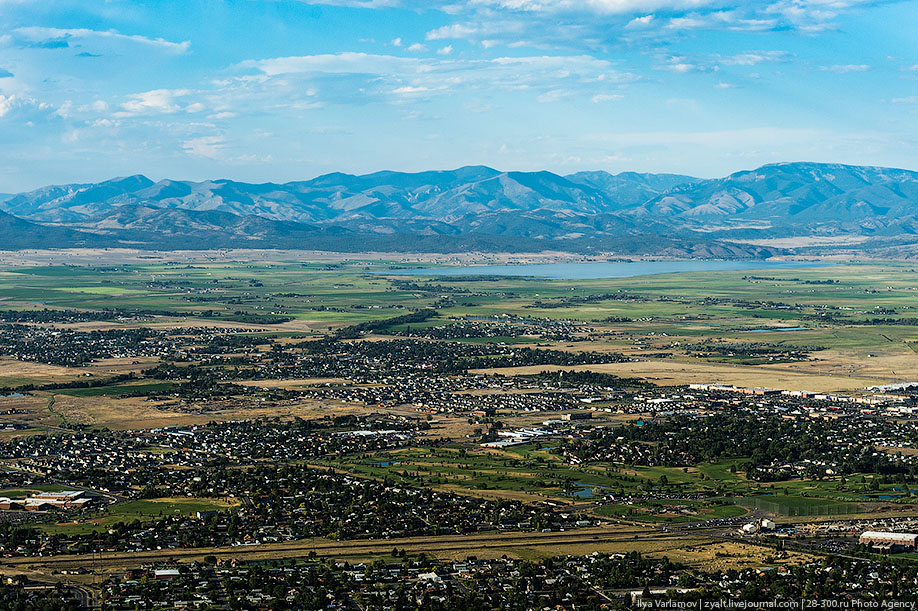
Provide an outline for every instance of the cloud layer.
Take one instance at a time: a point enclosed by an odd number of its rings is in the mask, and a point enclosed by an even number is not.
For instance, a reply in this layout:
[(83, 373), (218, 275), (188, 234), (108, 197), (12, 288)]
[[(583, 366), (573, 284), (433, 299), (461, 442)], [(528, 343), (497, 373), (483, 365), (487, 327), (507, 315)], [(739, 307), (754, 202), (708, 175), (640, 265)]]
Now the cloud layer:
[(172, 2), (81, 2), (74, 0), (0, 2), (0, 193), (40, 184), (139, 172), (193, 178), (229, 175), (250, 180), (296, 179), (331, 170), (421, 169), (483, 162), (510, 168), (642, 170), (714, 175), (752, 165), (791, 158), (918, 166), (915, 138), (918, 44), (906, 25), (918, 20), (916, 3), (861, 0), (268, 0), (240, 3)]

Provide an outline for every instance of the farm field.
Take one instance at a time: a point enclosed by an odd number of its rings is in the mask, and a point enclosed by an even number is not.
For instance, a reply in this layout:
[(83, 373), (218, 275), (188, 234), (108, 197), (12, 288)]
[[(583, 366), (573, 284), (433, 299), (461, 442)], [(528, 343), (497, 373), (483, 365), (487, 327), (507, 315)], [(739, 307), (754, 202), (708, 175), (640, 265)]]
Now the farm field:
[[(250, 260), (239, 258), (101, 262), (88, 265), (10, 265), (0, 269), (0, 315), (9, 351), (0, 360), (0, 443), (20, 446), (0, 463), (8, 472), (10, 497), (32, 490), (64, 490), (64, 480), (92, 490), (115, 490), (119, 502), (79, 515), (38, 515), (31, 540), (73, 541), (58, 551), (87, 550), (97, 539), (116, 549), (110, 530), (135, 532), (132, 545), (161, 546), (182, 563), (208, 556), (257, 560), (318, 556), (351, 562), (394, 561), (393, 545), (443, 560), (462, 560), (473, 546), (478, 557), (538, 560), (562, 554), (639, 552), (699, 566), (735, 568), (778, 564), (772, 545), (736, 532), (766, 516), (784, 525), (835, 520), (906, 519), (918, 513), (913, 472), (898, 462), (915, 454), (909, 413), (876, 419), (872, 407), (845, 407), (851, 427), (827, 398), (812, 411), (794, 398), (690, 393), (687, 384), (708, 383), (869, 396), (868, 386), (918, 380), (918, 298), (907, 263), (869, 262), (789, 269), (699, 272), (607, 279), (400, 275), (429, 262), (397, 259), (272, 260), (269, 252)], [(449, 512), (435, 521), (425, 515), (391, 526), (414, 506), (397, 505), (382, 524), (372, 524), (378, 493), (437, 496), (423, 500), (425, 508), (478, 507), (470, 524)], [(686, 427), (713, 425), (710, 448), (661, 428), (682, 416)], [(45, 573), (86, 560), (62, 556), (31, 563)], [(157, 556), (147, 551), (109, 557), (117, 569)], [(781, 439), (750, 439), (748, 449), (734, 437), (767, 426)], [(159, 522), (182, 523), (155, 542), (142, 543)], [(331, 493), (356, 495), (307, 509), (305, 504)], [(879, 452), (872, 453), (867, 431), (876, 426)], [(534, 441), (519, 442), (519, 429), (536, 429)], [(215, 548), (235, 537), (236, 528), (247, 529), (234, 546)], [(441, 532), (441, 536), (405, 537), (404, 532)], [(206, 525), (197, 514), (214, 512), (220, 517)], [(117, 457), (107, 456), (105, 443), (117, 444)], [(300, 477), (309, 494), (288, 481)]]
[(780, 495), (773, 496), (748, 497), (740, 501), (745, 505), (753, 508), (760, 509), (783, 516), (817, 516), (838, 515), (858, 513), (867, 511), (862, 507), (853, 503), (840, 502), (829, 499)]
[[(578, 345), (577, 349), (615, 350), (638, 359), (634, 363), (606, 365), (609, 372), (642, 376), (663, 385), (704, 381), (834, 391), (918, 376), (918, 358), (910, 342), (918, 340), (915, 324), (900, 324), (918, 311), (918, 295), (911, 283), (911, 265), (889, 262), (778, 270), (663, 274), (643, 277), (590, 280), (557, 280), (528, 278), (388, 276), (386, 269), (413, 265), (397, 261), (341, 260), (321, 262), (229, 262), (197, 264), (13, 267), (0, 271), (4, 308), (76, 308), (154, 313), (153, 321), (123, 321), (118, 325), (238, 325), (272, 335), (308, 337), (338, 326), (390, 318), (412, 309), (434, 307), (440, 315), (416, 328), (436, 325), (452, 318), (505, 316), (575, 320), (594, 326), (598, 337)], [(692, 356), (683, 346), (708, 341), (815, 346), (808, 359), (786, 363)], [(77, 372), (36, 364), (6, 374), (0, 365), (0, 381), (11, 387), (19, 382), (63, 380)], [(532, 344), (538, 340), (524, 337), (495, 337), (463, 341)], [(101, 372), (129, 369), (129, 364), (92, 367)], [(546, 345), (569, 350), (563, 343), (548, 341)], [(249, 320), (234, 313), (249, 312)], [(878, 319), (897, 324), (877, 324)]]

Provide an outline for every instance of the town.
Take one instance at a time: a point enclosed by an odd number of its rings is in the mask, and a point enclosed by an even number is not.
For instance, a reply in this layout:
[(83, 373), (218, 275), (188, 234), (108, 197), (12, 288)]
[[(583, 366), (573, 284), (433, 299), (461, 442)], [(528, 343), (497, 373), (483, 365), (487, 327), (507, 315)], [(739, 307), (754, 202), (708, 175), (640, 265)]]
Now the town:
[[(836, 580), (850, 581), (846, 596), (867, 601), (890, 595), (887, 575), (910, 571), (918, 525), (918, 385), (906, 380), (846, 383), (845, 390), (827, 390), (821, 377), (785, 389), (768, 383), (771, 367), (817, 367), (826, 349), (816, 343), (678, 338), (669, 319), (636, 316), (570, 317), (567, 309), (590, 305), (686, 307), (687, 299), (656, 301), (613, 291), (541, 302), (545, 313), (447, 314), (458, 305), (442, 296), (492, 298), (487, 284), (468, 280), (431, 287), (371, 276), (387, 299), (401, 305), (393, 290), (428, 296), (425, 307), (388, 308), (361, 322), (337, 322), (347, 312), (373, 312), (373, 308), (337, 307), (319, 329), (296, 327), (294, 306), (306, 291), (284, 291), (284, 303), (267, 313), (245, 311), (246, 298), (230, 298), (232, 312), (143, 308), (143, 301), (118, 308), (11, 310), (2, 314), (3, 351), (10, 367), (31, 366), (32, 374), (0, 377), (2, 487), (0, 494), (0, 570), (10, 578), (2, 590), (7, 600), (69, 608), (495, 608), (627, 608), (662, 600), (687, 601), (760, 596), (837, 596)], [(713, 364), (685, 380), (640, 373), (650, 362), (671, 368), (677, 354), (682, 367)], [(761, 384), (708, 381), (705, 370), (728, 375), (738, 364)], [(276, 290), (267, 274), (258, 283), (224, 281), (241, 292)], [(152, 288), (168, 292), (176, 286), (163, 279)], [(704, 297), (697, 308), (724, 307)], [(745, 317), (753, 301), (734, 306)], [(134, 275), (128, 267), (106, 275)]]

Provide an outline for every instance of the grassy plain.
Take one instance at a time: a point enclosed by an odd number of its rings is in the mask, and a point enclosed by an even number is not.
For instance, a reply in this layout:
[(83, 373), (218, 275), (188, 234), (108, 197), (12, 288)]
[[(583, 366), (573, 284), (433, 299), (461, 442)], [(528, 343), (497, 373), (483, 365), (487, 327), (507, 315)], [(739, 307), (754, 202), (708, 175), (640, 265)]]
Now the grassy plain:
[[(592, 328), (588, 341), (563, 342), (531, 337), (471, 338), (469, 342), (541, 343), (557, 349), (624, 353), (632, 362), (572, 367), (642, 379), (664, 386), (703, 382), (817, 391), (859, 391), (874, 384), (918, 379), (918, 291), (913, 264), (892, 262), (845, 263), (829, 267), (683, 273), (612, 279), (560, 280), (528, 278), (395, 276), (392, 272), (430, 261), (365, 257), (304, 261), (266, 252), (248, 259), (234, 253), (188, 254), (180, 263), (157, 256), (120, 263), (113, 253), (86, 253), (81, 265), (10, 265), (0, 268), (0, 309), (109, 309), (146, 314), (145, 319), (55, 325), (86, 330), (146, 326), (177, 329), (206, 326), (279, 336), (283, 342), (318, 336), (334, 328), (395, 317), (421, 308), (435, 308), (440, 316), (414, 327), (441, 325), (462, 316), (570, 320)], [(787, 515), (854, 514), (877, 507), (908, 508), (908, 498), (890, 484), (873, 485), (871, 475), (763, 484), (744, 478), (742, 457), (678, 468), (601, 464), (574, 468), (551, 452), (551, 442), (489, 451), (461, 443), (439, 448), (415, 448), (322, 462), (326, 466), (364, 476), (488, 497), (564, 502), (589, 507), (608, 491), (624, 494), (668, 493), (709, 497), (717, 501), (640, 502), (591, 508), (598, 515), (653, 524), (736, 517), (756, 509)], [(264, 404), (235, 399), (189, 403), (124, 396), (139, 391), (169, 392), (172, 382), (146, 380), (98, 387), (34, 392), (25, 397), (0, 397), (0, 420), (28, 424), (32, 433), (63, 426), (126, 429), (270, 416), (307, 418), (377, 411), (362, 405), (295, 400)], [(636, 549), (685, 561), (730, 564), (763, 562), (763, 553), (734, 544), (712, 544), (708, 538), (677, 535), (662, 537), (656, 529), (506, 536), (482, 543), (479, 555), (508, 553), (523, 557)], [(0, 386), (10, 387), (108, 377), (149, 368), (157, 359), (109, 359), (78, 368), (58, 367), (4, 358), (0, 360)], [(159, 499), (118, 504), (82, 523), (45, 525), (54, 532), (88, 532), (113, 523), (229, 506), (223, 500)], [(394, 544), (316, 542), (218, 551), (226, 556), (259, 558), (313, 552), (335, 558), (365, 558), (388, 553)], [(689, 347), (707, 342), (807, 347), (809, 359), (784, 363), (701, 355)], [(468, 554), (470, 541), (442, 538), (397, 543), (447, 559)], [(440, 415), (432, 433), (461, 442), (476, 428), (463, 418)], [(292, 319), (278, 324), (239, 322), (237, 312)], [(484, 370), (511, 376), (561, 368), (541, 366)], [(341, 380), (273, 380), (270, 386), (296, 388)], [(507, 423), (536, 424), (547, 415), (499, 414)], [(206, 556), (209, 550), (173, 552), (187, 558)], [(126, 561), (113, 555), (112, 567)], [(408, 405), (397, 412), (413, 413)]]
[(570, 466), (552, 451), (559, 442), (549, 441), (513, 446), (500, 450), (463, 447), (415, 448), (350, 457), (320, 464), (367, 477), (385, 479), (406, 485), (423, 486), (489, 498), (499, 497), (538, 501), (547, 499), (584, 506), (600, 502), (604, 493), (639, 497), (649, 494), (666, 494), (701, 497), (706, 500), (673, 502), (636, 500), (631, 504), (603, 505), (596, 511), (597, 515), (647, 522), (689, 522), (740, 516), (754, 509), (785, 516), (813, 516), (863, 513), (884, 505), (889, 510), (910, 508), (912, 499), (894, 484), (880, 484), (871, 489), (872, 475), (854, 475), (843, 481), (839, 478), (789, 480), (776, 483), (763, 483), (747, 480), (741, 471), (733, 472), (730, 467), (741, 469), (745, 459), (730, 459), (701, 463), (692, 467), (649, 467), (595, 462), (587, 466)]
[[(892, 262), (850, 263), (827, 267), (664, 274), (629, 278), (558, 280), (512, 277), (455, 278), (387, 275), (387, 270), (419, 265), (401, 260), (368, 259), (301, 262), (226, 260), (204, 262), (82, 266), (12, 266), (0, 270), (0, 291), (4, 308), (43, 308), (117, 309), (173, 314), (130, 324), (235, 326), (291, 336), (310, 336), (332, 327), (392, 317), (412, 309), (435, 306), (442, 315), (430, 325), (459, 316), (527, 316), (582, 321), (599, 331), (596, 342), (583, 342), (572, 348), (621, 351), (640, 360), (606, 367), (610, 372), (640, 376), (661, 384), (707, 381), (825, 391), (851, 389), (918, 376), (918, 357), (911, 342), (918, 340), (918, 328), (909, 324), (859, 325), (869, 318), (908, 319), (918, 311), (918, 299), (911, 264)], [(707, 340), (748, 343), (755, 342), (819, 347), (808, 361), (747, 366), (691, 356), (681, 346)], [(70, 378), (86, 371), (32, 364), (12, 366), (0, 362), (0, 383), (10, 386), (27, 380), (47, 382)], [(249, 325), (230, 321), (235, 311), (291, 316), (291, 321), (277, 325)], [(130, 363), (94, 364), (89, 371), (99, 373), (131, 367)], [(484, 341), (536, 342), (535, 338), (492, 338)], [(827, 313), (841, 317), (836, 323), (821, 316)], [(216, 316), (200, 318), (208, 310)], [(798, 327), (799, 331), (774, 330)]]
[(247, 546), (160, 550), (149, 552), (123, 553), (113, 552), (101, 556), (77, 555), (40, 558), (8, 558), (0, 567), (0, 574), (15, 574), (25, 569), (42, 573), (91, 566), (101, 571), (113, 571), (166, 559), (189, 562), (211, 555), (224, 559), (265, 560), (280, 558), (305, 558), (314, 555), (341, 561), (358, 562), (388, 556), (394, 546), (410, 555), (423, 553), (441, 560), (463, 560), (470, 556), (481, 558), (495, 558), (503, 556), (533, 560), (566, 554), (615, 553), (635, 551), (652, 556), (665, 556), (698, 568), (745, 568), (765, 565), (793, 565), (806, 560), (809, 556), (792, 552), (777, 555), (771, 548), (742, 543), (715, 542), (703, 536), (661, 532), (651, 528), (616, 526), (604, 526), (557, 533), (485, 533), (480, 535), (398, 538), (381, 541), (361, 541), (333, 542), (326, 539), (317, 539)]
[(226, 510), (239, 505), (240, 501), (233, 498), (207, 498), (165, 497), (124, 502), (111, 505), (96, 514), (83, 518), (76, 522), (65, 522), (39, 525), (40, 529), (51, 534), (87, 534), (96, 531), (104, 531), (109, 527), (119, 522), (143, 521), (170, 516), (194, 516), (198, 512)]

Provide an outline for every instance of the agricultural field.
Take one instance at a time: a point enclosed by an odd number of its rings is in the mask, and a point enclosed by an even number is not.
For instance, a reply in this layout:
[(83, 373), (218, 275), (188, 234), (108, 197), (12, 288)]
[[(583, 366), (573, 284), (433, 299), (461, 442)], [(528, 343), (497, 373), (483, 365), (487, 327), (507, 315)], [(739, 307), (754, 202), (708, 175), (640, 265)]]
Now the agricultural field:
[[(397, 261), (358, 260), (303, 263), (282, 262), (89, 266), (10, 267), (0, 273), (4, 307), (12, 309), (61, 308), (147, 313), (155, 319), (99, 322), (86, 326), (195, 325), (229, 325), (291, 337), (308, 337), (345, 325), (391, 318), (411, 310), (435, 308), (439, 316), (418, 325), (397, 325), (391, 331), (435, 326), (460, 317), (487, 318), (505, 316), (580, 321), (596, 331), (577, 345), (577, 349), (615, 350), (637, 358), (636, 372), (668, 382), (707, 381), (767, 382), (773, 376), (784, 383), (819, 390), (839, 390), (918, 375), (913, 342), (918, 340), (914, 317), (918, 302), (909, 264), (875, 263), (781, 270), (696, 272), (594, 280), (557, 280), (511, 277), (435, 277), (386, 275), (387, 270), (410, 266)], [(727, 352), (698, 356), (698, 350), (685, 350), (706, 342), (741, 345), (764, 343), (773, 348), (813, 347), (806, 357), (791, 361), (773, 356), (738, 357)], [(499, 337), (463, 339), (469, 342), (539, 343), (538, 337)], [(544, 340), (546, 344), (565, 349), (563, 342)], [(12, 386), (18, 380), (6, 375), (4, 382)]]
[[(879, 408), (770, 394), (757, 396), (690, 390), (688, 384), (711, 383), (869, 397), (868, 386), (918, 380), (918, 300), (910, 264), (872, 262), (767, 270), (688, 272), (624, 278), (582, 279), (404, 274), (430, 261), (339, 257), (309, 260), (239, 257), (102, 261), (81, 265), (10, 265), (0, 270), (0, 420), (5, 496), (19, 498), (38, 491), (90, 490), (109, 500), (86, 512), (27, 516), (20, 538), (78, 559), (101, 540), (119, 568), (141, 560), (157, 546), (179, 551), (189, 560), (211, 555), (252, 559), (318, 556), (351, 561), (398, 561), (387, 541), (443, 561), (463, 560), (473, 539), (480, 557), (539, 561), (562, 554), (640, 552), (653, 557), (672, 556), (691, 566), (751, 567), (774, 563), (773, 540), (738, 534), (739, 527), (768, 517), (785, 526), (834, 520), (905, 519), (918, 514), (918, 441), (910, 411), (880, 413)], [(697, 444), (664, 427), (682, 417), (687, 427), (713, 426)], [(800, 546), (795, 559), (825, 550)]]

